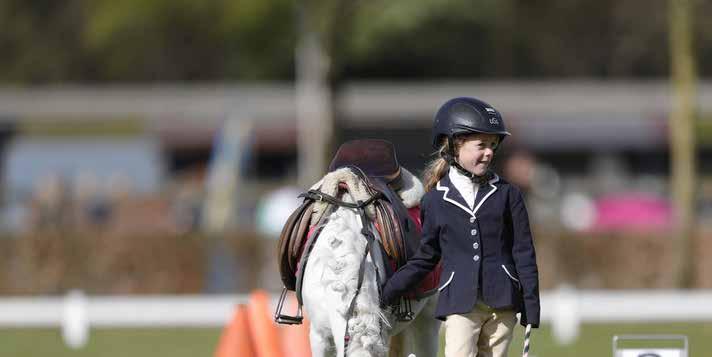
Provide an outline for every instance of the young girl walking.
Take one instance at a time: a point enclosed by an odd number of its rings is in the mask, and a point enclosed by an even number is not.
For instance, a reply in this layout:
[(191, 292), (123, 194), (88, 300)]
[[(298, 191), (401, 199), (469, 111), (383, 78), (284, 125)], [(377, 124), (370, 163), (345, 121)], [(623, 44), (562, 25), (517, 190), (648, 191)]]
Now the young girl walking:
[(423, 228), (421, 245), (418, 252), (385, 283), (382, 293), (382, 300), (389, 305), (416, 285), (442, 260), (442, 271), (439, 288), (439, 297), (435, 317), (445, 321), (445, 356), (450, 357), (506, 357), (517, 319), (516, 313), (521, 312), (521, 324), (538, 328), (540, 310), (537, 263), (524, 199), (520, 190), (489, 170), (502, 139), (508, 136), (501, 114), (490, 105), (475, 98), (462, 97), (449, 100), (439, 109), (435, 117), (431, 141), (439, 156), (426, 167), (425, 180), (426, 193), (421, 202)]

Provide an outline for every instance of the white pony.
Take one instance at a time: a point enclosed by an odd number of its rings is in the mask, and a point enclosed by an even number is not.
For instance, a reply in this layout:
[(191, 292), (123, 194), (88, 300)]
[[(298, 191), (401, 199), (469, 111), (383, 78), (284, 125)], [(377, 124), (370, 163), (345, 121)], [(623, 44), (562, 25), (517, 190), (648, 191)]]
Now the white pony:
[[(364, 263), (363, 282), (357, 294), (358, 278), (367, 243), (366, 237), (361, 233), (362, 221), (357, 209), (338, 207), (328, 218), (308, 257), (303, 278), (302, 293), (304, 308), (310, 321), (310, 340), (313, 357), (334, 356), (340, 357), (387, 356), (390, 348), (390, 356), (405, 356), (432, 357), (437, 355), (440, 322), (433, 317), (436, 296), (411, 301), (415, 319), (409, 322), (399, 322), (388, 312), (381, 310), (379, 303), (376, 269), (382, 271), (382, 264), (376, 268), (373, 263), (379, 264), (382, 259), (374, 259), (369, 255)], [(313, 187), (333, 196), (338, 189), (339, 183), (346, 183), (350, 190), (339, 198), (346, 202), (365, 201), (368, 197), (363, 184), (349, 169), (339, 169), (328, 174)], [(417, 206), (423, 194), (422, 183), (402, 167), (404, 186), (398, 193), (406, 208)], [(312, 221), (317, 221), (326, 208), (326, 203), (316, 202)], [(349, 308), (355, 295), (356, 299), (353, 312), (349, 315)], [(346, 350), (344, 341), (347, 325), (349, 340)], [(366, 213), (372, 217), (373, 211), (367, 207)], [(372, 225), (371, 230), (378, 233)]]

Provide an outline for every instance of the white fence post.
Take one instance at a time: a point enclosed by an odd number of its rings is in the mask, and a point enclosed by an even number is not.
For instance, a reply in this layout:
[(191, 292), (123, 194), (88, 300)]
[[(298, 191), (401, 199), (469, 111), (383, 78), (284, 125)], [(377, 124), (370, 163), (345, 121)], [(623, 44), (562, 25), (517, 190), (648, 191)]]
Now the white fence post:
[(552, 332), (556, 340), (560, 344), (567, 345), (572, 343), (578, 338), (580, 329), (581, 317), (578, 292), (573, 287), (566, 285), (561, 285), (554, 293), (552, 297)]
[(88, 341), (89, 333), (89, 322), (87, 314), (87, 299), (84, 293), (78, 290), (73, 290), (68, 292), (64, 300), (63, 307), (63, 311), (61, 325), (61, 331), (63, 339), (66, 345), (72, 348), (77, 349), (85, 346)]

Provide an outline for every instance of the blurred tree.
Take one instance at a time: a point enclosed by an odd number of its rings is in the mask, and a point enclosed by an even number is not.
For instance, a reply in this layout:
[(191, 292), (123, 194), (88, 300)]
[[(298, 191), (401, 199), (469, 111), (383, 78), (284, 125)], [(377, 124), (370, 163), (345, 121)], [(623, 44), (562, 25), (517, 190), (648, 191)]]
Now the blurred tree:
[(225, 44), (220, 37), (220, 9), (216, 1), (191, 2), (187, 1), (166, 1), (160, 0), (148, 1), (136, 0), (114, 1), (101, 1), (87, 2), (88, 21), (84, 37), (88, 48), (102, 66), (108, 79), (144, 80), (161, 79), (198, 79), (202, 76), (213, 77), (224, 67), (225, 55)]
[[(611, 0), (593, 2), (582, 0), (561, 1), (545, 0), (532, 1), (514, 0), (499, 1), (489, 0), (470, 1), (464, 0), (435, 1), (431, 0), (394, 0), (387, 2), (381, 1), (360, 13), (351, 51), (352, 58), (347, 69), (350, 77), (529, 77), (562, 76), (604, 77), (617, 76), (664, 76), (668, 71), (666, 47), (658, 45), (666, 39), (666, 19), (664, 0), (618, 2)], [(642, 9), (662, 9), (657, 11), (646, 12), (646, 16), (640, 16)]]
[(476, 2), (461, 0), (438, 1), (434, 0), (402, 0), (382, 1), (373, 2), (361, 8), (355, 19), (355, 28), (348, 53), (350, 59), (345, 65), (345, 71), (352, 77), (406, 77), (419, 78), (437, 76), (481, 76), (487, 73), (487, 68), (493, 61), (485, 55), (495, 47), (488, 36), (494, 34), (490, 28), (495, 22), (498, 6), (495, 0), (484, 0)]
[(694, 281), (693, 273), (696, 260), (693, 251), (693, 240), (696, 230), (697, 183), (695, 125), (697, 97), (695, 59), (693, 47), (692, 15), (694, 0), (669, 0), (669, 10), (671, 72), (673, 85), (673, 109), (669, 118), (671, 161), (671, 187), (675, 217), (675, 232), (674, 259), (671, 269), (678, 288), (691, 288)]
[[(661, 77), (669, 74), (669, 59), (665, 42), (668, 30), (664, 0), (599, 1), (571, 0), (565, 2), (550, 0), (402, 0), (334, 1), (310, 0), (313, 23), (323, 35), (321, 41), (330, 57), (329, 80), (333, 86), (341, 78), (479, 78), (483, 77), (516, 78), (545, 77)], [(296, 2), (287, 0), (207, 0), (201, 1), (169, 0), (68, 0), (60, 3), (47, 0), (0, 0), (0, 46), (2, 71), (0, 81), (24, 83), (75, 81), (169, 81), (180, 80), (291, 79), (295, 76), (295, 47), (297, 43)], [(692, 15), (701, 21), (693, 21), (701, 76), (712, 73), (712, 23), (705, 20), (712, 11), (712, 2), (697, 2)]]
[(60, 2), (48, 0), (25, 1), (21, 0), (1, 0), (0, 5), (0, 23), (2, 27), (0, 34), (0, 82), (23, 82), (28, 83), (57, 81), (79, 75), (85, 71), (91, 73), (94, 69), (93, 63), (85, 54), (81, 39), (84, 21), (83, 5), (81, 0), (71, 0)]
[(693, 3), (692, 17), (693, 21), (692, 29), (695, 40), (693, 44), (695, 53), (697, 58), (696, 65), (697, 74), (700, 78), (712, 76), (712, 21), (708, 20), (712, 14), (712, 1), (697, 1)]
[(85, 34), (87, 44), (106, 70), (109, 79), (134, 80), (200, 80), (230, 78), (245, 78), (284, 77), (292, 74), (292, 57), (288, 55), (294, 46), (293, 17), (290, 1), (285, 0), (240, 0), (236, 1), (218, 0), (195, 1), (185, 0), (131, 0), (119, 1), (99, 0), (88, 3), (88, 24)]
[(31, 1), (13, 0), (0, 0), (0, 18), (4, 31), (0, 32), (0, 64), (4, 70), (0, 74), (0, 82), (34, 83), (71, 81), (142, 81), (203, 80), (287, 78), (293, 76), (293, 49), (295, 45), (293, 3), (287, 0), (236, 0), (177, 1), (157, 0), (94, 1), (74, 0), (59, 2), (44, 0)]

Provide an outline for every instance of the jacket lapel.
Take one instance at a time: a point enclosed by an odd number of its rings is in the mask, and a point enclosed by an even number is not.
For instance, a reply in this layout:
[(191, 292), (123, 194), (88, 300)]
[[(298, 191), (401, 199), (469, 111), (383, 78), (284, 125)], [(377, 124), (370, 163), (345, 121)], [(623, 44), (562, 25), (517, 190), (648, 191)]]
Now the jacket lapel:
[(452, 204), (468, 213), (469, 215), (474, 216), (474, 211), (469, 208), (466, 202), (459, 192), (454, 186), (446, 174), (436, 185), (436, 190), (443, 192), (443, 200), (451, 204)]
[(494, 174), (494, 177), (485, 185), (480, 186), (476, 196), (475, 203), (475, 207), (472, 213), (473, 217), (479, 209), (486, 200), (497, 190), (497, 186), (494, 184), (499, 181), (498, 175)]
[(443, 200), (452, 204), (463, 210), (475, 218), (477, 212), (486, 200), (492, 196), (498, 188), (494, 185), (499, 181), (499, 176), (494, 173), (494, 177), (485, 185), (479, 187), (475, 200), (475, 206), (474, 210), (470, 210), (467, 204), (458, 191), (451, 182), (447, 174), (436, 184), (436, 189), (443, 192)]

